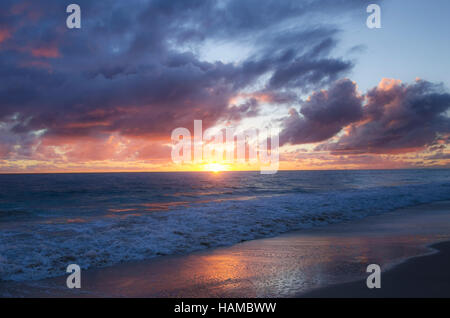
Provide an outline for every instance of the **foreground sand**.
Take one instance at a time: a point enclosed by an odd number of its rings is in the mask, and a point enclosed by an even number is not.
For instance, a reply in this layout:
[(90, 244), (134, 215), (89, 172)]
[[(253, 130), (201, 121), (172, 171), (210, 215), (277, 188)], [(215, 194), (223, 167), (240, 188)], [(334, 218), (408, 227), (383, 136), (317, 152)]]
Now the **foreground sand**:
[[(207, 250), (182, 256), (166, 256), (151, 260), (120, 264), (107, 268), (82, 271), (82, 290), (70, 290), (66, 288), (64, 273), (59, 277), (39, 281), (16, 283), (0, 282), (0, 296), (45, 297), (59, 296), (66, 297), (303, 297), (355, 297), (383, 296), (390, 297), (423, 296), (448, 297), (450, 280), (448, 271), (450, 259), (449, 244), (436, 245), (443, 253), (411, 259), (416, 256), (433, 254), (437, 251), (428, 247), (432, 243), (450, 241), (450, 202), (440, 202), (396, 211), (355, 221), (287, 234), (276, 237), (245, 242), (230, 247)], [(381, 291), (368, 290), (365, 285), (366, 267), (372, 263), (379, 264), (383, 270)]]
[(399, 298), (397, 297), (423, 298), (436, 297), (434, 298), (450, 297), (450, 242), (444, 242), (431, 246), (439, 252), (432, 255), (414, 258), (409, 260), (404, 263), (399, 265), (382, 275), (382, 284), (380, 289), (375, 289), (371, 290), (366, 287), (365, 281), (360, 281), (335, 285), (317, 290), (301, 295), (302, 297), (325, 298)]

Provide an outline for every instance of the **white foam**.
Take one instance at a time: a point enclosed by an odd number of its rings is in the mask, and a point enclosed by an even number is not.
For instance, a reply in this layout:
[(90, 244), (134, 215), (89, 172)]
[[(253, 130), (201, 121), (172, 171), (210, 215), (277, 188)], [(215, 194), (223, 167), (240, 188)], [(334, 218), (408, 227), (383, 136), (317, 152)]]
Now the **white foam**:
[(58, 223), (54, 224), (32, 223), (10, 228), (3, 228), (0, 233), (0, 280), (32, 280), (53, 276), (64, 275), (67, 264), (76, 263), (83, 269), (106, 266), (125, 261), (147, 259), (161, 255), (185, 253), (210, 247), (231, 245), (241, 241), (277, 235), (284, 232), (344, 221), (393, 210), (398, 208), (441, 200), (450, 200), (450, 184), (445, 183), (394, 187), (383, 187), (360, 190), (350, 190), (311, 194), (305, 193), (260, 197), (249, 200), (214, 202), (186, 207), (179, 206), (167, 211), (153, 212), (139, 216), (98, 217), (83, 223)]

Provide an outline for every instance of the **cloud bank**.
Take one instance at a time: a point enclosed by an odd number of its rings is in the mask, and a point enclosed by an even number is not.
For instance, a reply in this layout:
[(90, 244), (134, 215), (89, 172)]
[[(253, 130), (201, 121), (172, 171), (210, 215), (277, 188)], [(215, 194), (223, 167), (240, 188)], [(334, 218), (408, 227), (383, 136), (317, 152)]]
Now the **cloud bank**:
[[(0, 5), (0, 158), (3, 162), (36, 161), (52, 164), (77, 163), (107, 160), (122, 162), (138, 160), (160, 163), (170, 159), (170, 147), (167, 143), (172, 130), (177, 127), (192, 128), (194, 119), (201, 119), (205, 128), (225, 122), (237, 122), (261, 116), (263, 104), (269, 104), (273, 112), (291, 108), (289, 116), (282, 121), (281, 143), (294, 145), (314, 143), (317, 151), (326, 151), (332, 154), (372, 154), (403, 153), (428, 147), (437, 149), (432, 155), (442, 154), (448, 142), (448, 118), (449, 96), (443, 87), (424, 80), (410, 85), (387, 80), (365, 94), (358, 92), (356, 83), (346, 79), (355, 62), (336, 54), (340, 32), (333, 22), (336, 16), (362, 16), (369, 1), (355, 0), (272, 1), (240, 0), (211, 1), (203, 0), (183, 0), (77, 1), (82, 9), (82, 30), (70, 30), (65, 27), (65, 4), (59, 1), (20, 1), (4, 0)], [(225, 43), (232, 45), (216, 56), (208, 55), (210, 48)], [(244, 53), (236, 60), (228, 59), (241, 49)], [(310, 95), (304, 102), (299, 98)]]

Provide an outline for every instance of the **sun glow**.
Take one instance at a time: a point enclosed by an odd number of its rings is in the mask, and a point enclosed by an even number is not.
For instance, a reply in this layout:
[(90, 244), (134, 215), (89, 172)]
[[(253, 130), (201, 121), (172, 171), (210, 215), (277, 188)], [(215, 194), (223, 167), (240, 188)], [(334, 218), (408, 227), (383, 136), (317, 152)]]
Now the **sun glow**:
[(202, 167), (204, 171), (208, 171), (216, 173), (223, 171), (227, 171), (229, 170), (227, 165), (225, 165), (217, 163), (208, 163), (210, 164), (206, 164)]

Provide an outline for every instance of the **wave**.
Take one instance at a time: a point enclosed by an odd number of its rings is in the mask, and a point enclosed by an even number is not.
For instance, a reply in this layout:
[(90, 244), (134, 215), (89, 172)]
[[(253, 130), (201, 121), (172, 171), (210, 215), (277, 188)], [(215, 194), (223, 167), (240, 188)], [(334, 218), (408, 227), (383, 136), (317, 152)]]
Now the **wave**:
[(358, 189), (351, 189), (318, 193), (300, 193), (249, 198), (245, 200), (232, 200), (214, 201), (185, 206), (176, 205), (170, 206), (165, 210), (156, 212), (121, 215), (116, 213), (88, 218), (68, 219), (49, 222), (25, 223), (15, 227), (3, 227), (0, 233), (0, 279), (17, 281), (41, 279), (47, 277), (64, 275), (67, 264), (76, 263), (83, 269), (107, 266), (126, 261), (148, 259), (164, 255), (182, 254), (206, 248), (232, 245), (238, 242), (277, 235), (289, 231), (298, 230), (355, 219), (386, 212), (399, 208), (437, 201), (450, 199), (450, 182)]

